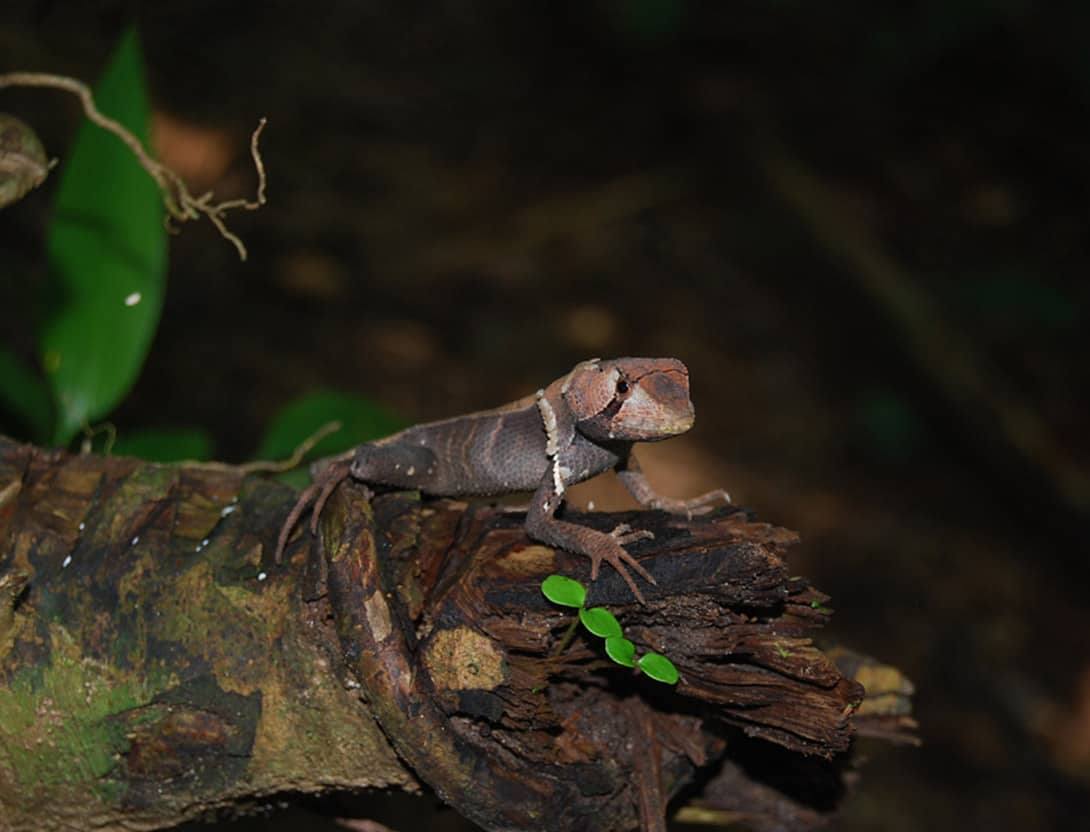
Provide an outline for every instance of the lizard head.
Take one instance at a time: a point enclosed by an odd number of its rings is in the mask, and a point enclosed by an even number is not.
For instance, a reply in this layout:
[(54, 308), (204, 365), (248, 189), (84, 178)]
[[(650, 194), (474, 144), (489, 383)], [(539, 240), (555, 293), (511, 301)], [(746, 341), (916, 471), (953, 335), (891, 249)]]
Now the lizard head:
[(598, 442), (618, 441), (622, 442), (653, 441), (667, 438), (683, 433), (693, 427), (694, 411), (689, 395), (688, 370), (680, 361), (670, 358), (620, 358), (584, 362), (576, 366), (562, 384), (561, 391), (576, 421), (577, 430), (591, 440)]

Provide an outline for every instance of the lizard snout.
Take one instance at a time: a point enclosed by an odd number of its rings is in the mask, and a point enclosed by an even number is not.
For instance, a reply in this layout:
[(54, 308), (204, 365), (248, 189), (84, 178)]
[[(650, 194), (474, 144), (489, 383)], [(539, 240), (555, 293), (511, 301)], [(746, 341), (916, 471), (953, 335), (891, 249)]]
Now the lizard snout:
[(649, 373), (641, 378), (638, 385), (622, 406), (616, 417), (615, 433), (620, 437), (637, 441), (649, 441), (668, 438), (688, 431), (694, 425), (695, 413), (689, 394), (687, 374), (669, 371)]

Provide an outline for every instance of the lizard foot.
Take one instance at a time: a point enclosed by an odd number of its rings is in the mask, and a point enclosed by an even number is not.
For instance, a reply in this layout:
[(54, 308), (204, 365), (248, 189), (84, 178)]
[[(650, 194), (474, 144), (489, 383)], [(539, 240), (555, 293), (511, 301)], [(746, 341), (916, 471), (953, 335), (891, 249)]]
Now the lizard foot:
[(684, 514), (687, 519), (710, 512), (716, 508), (714, 504), (720, 501), (731, 504), (731, 498), (728, 492), (722, 489), (717, 489), (694, 498), (684, 500), (665, 497), (657, 497), (649, 504), (652, 509), (661, 510), (673, 514)]
[[(591, 581), (596, 580), (602, 563), (607, 563), (614, 568), (627, 584), (641, 605), (646, 602), (628, 570), (629, 567), (654, 586), (658, 583), (651, 574), (620, 545), (619, 538), (625, 535), (624, 530), (618, 536), (616, 528), (613, 533), (599, 537), (587, 553), (591, 560)], [(621, 527), (627, 529), (623, 523)]]
[(312, 534), (317, 534), (317, 527), (321, 512), (328, 498), (339, 484), (349, 476), (351, 465), (346, 462), (328, 465), (315, 474), (314, 480), (300, 495), (281, 528), (275, 555), (275, 563), (280, 563), (290, 535), (300, 518), (313, 500), (314, 506), (310, 527)]

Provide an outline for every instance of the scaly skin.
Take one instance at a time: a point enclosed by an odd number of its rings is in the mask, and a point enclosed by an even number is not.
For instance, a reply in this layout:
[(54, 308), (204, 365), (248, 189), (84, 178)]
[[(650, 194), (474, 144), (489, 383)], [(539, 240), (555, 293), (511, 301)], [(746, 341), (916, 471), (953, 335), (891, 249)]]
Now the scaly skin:
[(314, 466), (314, 483), (302, 493), (280, 532), (276, 557), (278, 563), (293, 527), (313, 499), (312, 531), (326, 499), (348, 475), (368, 485), (418, 489), (429, 496), (491, 496), (522, 491), (533, 491), (525, 529), (536, 540), (590, 557), (594, 580), (603, 561), (616, 569), (642, 603), (643, 597), (629, 571), (629, 567), (654, 585), (655, 579), (624, 549), (623, 544), (651, 535), (621, 526), (608, 534), (554, 518), (567, 487), (613, 468), (626, 488), (643, 507), (690, 515), (710, 510), (714, 502), (731, 499), (724, 490), (716, 490), (687, 501), (660, 497), (647, 482), (632, 452), (633, 443), (663, 440), (689, 430), (694, 420), (686, 367), (677, 359), (622, 358), (581, 362), (567, 375), (531, 396), (500, 408), (416, 426)]

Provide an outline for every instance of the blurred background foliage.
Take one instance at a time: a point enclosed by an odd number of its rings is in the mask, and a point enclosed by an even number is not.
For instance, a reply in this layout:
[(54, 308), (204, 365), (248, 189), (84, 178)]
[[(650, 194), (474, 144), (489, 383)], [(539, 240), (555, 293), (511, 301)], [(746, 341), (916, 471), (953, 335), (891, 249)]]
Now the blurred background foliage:
[[(166, 277), (166, 231), (158, 188), (122, 141), (97, 126), (85, 121), (70, 146), (57, 188), (46, 240), (49, 274), (39, 307), (38, 354), (52, 393), (55, 414), (50, 434), (54, 444), (67, 444), (81, 428), (107, 415), (122, 399), (138, 375), (158, 323)], [(147, 144), (151, 110), (144, 81), (139, 42), (134, 29), (125, 31), (95, 91), (97, 105)], [(40, 423), (34, 432), (44, 433)]]
[[(65, 95), (24, 89), (0, 92), (0, 108), (32, 123), (60, 165), (46, 185), (0, 215), (0, 428), (24, 439), (67, 442), (83, 421), (116, 425), (115, 452), (237, 461), (280, 456), (337, 410), (352, 428), (339, 435), (343, 446), (407, 423), (486, 407), (527, 394), (589, 355), (675, 355), (690, 364), (699, 422), (691, 435), (646, 449), (644, 467), (663, 491), (680, 496), (722, 484), (765, 519), (802, 531), (792, 566), (834, 597), (834, 637), (900, 666), (917, 684), (923, 749), (865, 746), (863, 776), (838, 829), (1074, 829), (1090, 813), (1090, 663), (1080, 645), (1090, 628), (1088, 342), (1090, 5), (1004, 0), (917, 3), (649, 0), (509, 4), (488, 0), (415, 4), (352, 2), (298, 5), (74, 3), (14, 0), (0, 9), (0, 71), (29, 68), (100, 80), (135, 14), (143, 48), (152, 146), (198, 192), (214, 187), (220, 199), (251, 195), (248, 135), (264, 114), (270, 205), (231, 221), (251, 252), (246, 264), (205, 224), (171, 238), (168, 262), (151, 239), (152, 207), (127, 208), (126, 241), (167, 271), (140, 288), (150, 317), (124, 354), (120, 324), (104, 333), (97, 313), (66, 335), (80, 359), (125, 376), (77, 419), (56, 419), (61, 393), (45, 343), (57, 285), (57, 231), (82, 140), (79, 111)], [(609, 478), (574, 494), (608, 508), (630, 505)], [(115, 197), (113, 172), (96, 194), (103, 206)], [(79, 265), (105, 263), (101, 254), (79, 254)], [(92, 371), (65, 384), (101, 384)]]

